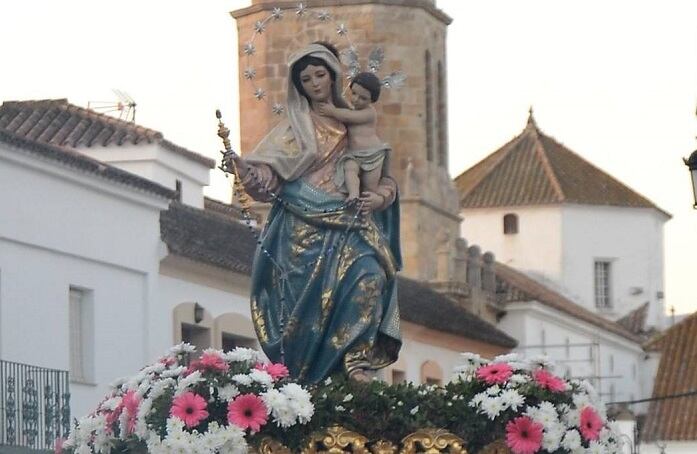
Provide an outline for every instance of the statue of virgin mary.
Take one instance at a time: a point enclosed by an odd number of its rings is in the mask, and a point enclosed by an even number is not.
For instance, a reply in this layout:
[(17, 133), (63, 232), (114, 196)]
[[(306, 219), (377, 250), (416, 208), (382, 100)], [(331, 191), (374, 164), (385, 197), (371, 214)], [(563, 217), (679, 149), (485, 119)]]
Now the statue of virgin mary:
[(259, 201), (274, 202), (258, 243), (253, 267), (251, 295), (251, 312), (259, 341), (269, 360), (285, 363), (293, 377), (308, 383), (315, 383), (340, 370), (358, 380), (367, 380), (367, 371), (384, 367), (396, 360), (401, 345), (397, 299), (396, 274), (401, 266), (398, 195), (396, 182), (385, 172), (376, 193), (363, 192), (361, 213), (345, 203), (345, 197), (335, 185), (336, 163), (347, 149), (347, 129), (341, 122), (318, 114), (317, 103), (328, 102), (341, 107), (347, 106), (342, 97), (342, 73), (335, 49), (330, 45), (315, 43), (290, 56), (287, 90), (287, 116), (244, 158), (234, 157), (240, 178), (249, 195)]

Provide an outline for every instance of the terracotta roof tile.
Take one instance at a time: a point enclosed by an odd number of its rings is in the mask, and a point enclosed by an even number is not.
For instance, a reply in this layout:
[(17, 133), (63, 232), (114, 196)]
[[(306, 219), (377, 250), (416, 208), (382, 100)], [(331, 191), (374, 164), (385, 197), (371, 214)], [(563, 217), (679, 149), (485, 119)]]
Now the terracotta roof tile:
[(648, 335), (649, 333), (646, 329), (646, 321), (648, 316), (649, 302), (644, 303), (644, 304), (617, 320), (617, 323), (621, 325), (626, 329), (635, 334), (642, 336)]
[(586, 309), (534, 279), (517, 270), (497, 262), (495, 268), (501, 297), (504, 303), (523, 301), (537, 301), (547, 306), (598, 327), (641, 345), (642, 339), (619, 324), (605, 318)]
[[(693, 392), (697, 392), (697, 311), (651, 341), (646, 345), (647, 349), (661, 351), (661, 357), (654, 385), (653, 398)], [(643, 441), (664, 440), (697, 440), (697, 393), (689, 396), (651, 401), (645, 423), (642, 430)]]
[[(161, 213), (160, 222), (161, 236), (171, 253), (204, 263), (245, 274), (250, 274), (256, 243), (255, 233), (243, 224), (216, 211), (202, 210), (176, 202), (171, 204), (169, 209)], [(511, 348), (516, 346), (515, 340), (489, 323), (456, 304), (446, 297), (417, 281), (399, 276), (398, 287), (400, 312), (403, 319), (430, 328), (504, 347)]]
[(461, 207), (466, 208), (552, 204), (565, 203), (653, 208), (669, 215), (647, 199), (540, 131), (531, 116), (526, 127), (521, 134), (456, 178), (455, 183), (460, 193)]
[(128, 144), (158, 143), (165, 148), (182, 156), (211, 168), (215, 167), (215, 161), (165, 140), (160, 132), (68, 103), (67, 99), (57, 99), (53, 100), (19, 101), (5, 101), (0, 107), (0, 128), (12, 133), (29, 139), (62, 147), (77, 149), (83, 147), (118, 145)]
[[(236, 204), (231, 204), (206, 197), (204, 197), (204, 209), (205, 211), (219, 214), (233, 220), (240, 222), (244, 222), (245, 220), (244, 214), (240, 206)], [(254, 213), (250, 213), (251, 218), (259, 223), (260, 217)]]
[(194, 208), (174, 201), (167, 210), (160, 213), (160, 225), (161, 237), (167, 246), (170, 253), (215, 266), (244, 274), (251, 274), (251, 268), (256, 246), (256, 239), (253, 232), (245, 225), (214, 212)]

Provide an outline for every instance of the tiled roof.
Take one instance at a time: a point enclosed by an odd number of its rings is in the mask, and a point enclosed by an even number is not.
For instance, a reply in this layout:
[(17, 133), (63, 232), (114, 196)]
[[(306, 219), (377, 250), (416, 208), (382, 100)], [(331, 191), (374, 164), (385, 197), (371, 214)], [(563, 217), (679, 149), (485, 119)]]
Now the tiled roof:
[[(171, 253), (204, 263), (244, 274), (250, 274), (256, 243), (254, 233), (245, 225), (218, 213), (198, 209), (174, 202), (167, 211), (163, 211), (160, 218), (161, 236)], [(516, 340), (422, 283), (399, 276), (398, 289), (400, 312), (403, 319), (426, 327), (504, 347), (511, 348), (516, 347)]]
[(251, 267), (256, 245), (256, 239), (253, 232), (245, 225), (214, 212), (210, 212), (174, 202), (168, 210), (161, 212), (160, 221), (161, 237), (171, 253), (197, 261), (244, 274), (251, 274)]
[(649, 302), (644, 303), (644, 304), (617, 320), (617, 323), (636, 335), (640, 337), (645, 341), (656, 335), (659, 331), (654, 327), (647, 327), (646, 322), (648, 317), (649, 307)]
[(664, 440), (697, 440), (697, 311), (651, 341), (646, 345), (647, 349), (660, 351), (661, 355), (653, 390), (653, 398), (692, 393), (688, 396), (651, 401), (642, 433), (643, 441)]
[(618, 323), (628, 330), (636, 334), (639, 334), (643, 332), (645, 328), (645, 324), (647, 319), (649, 306), (649, 302), (646, 303), (617, 320)]
[(184, 157), (212, 168), (215, 167), (215, 161), (165, 140), (160, 132), (71, 104), (65, 99), (55, 99), (53, 100), (18, 101), (5, 101), (0, 107), (0, 128), (32, 140), (66, 148), (73, 148), (130, 144), (158, 143), (165, 148)]
[(17, 149), (21, 152), (29, 152), (48, 160), (122, 184), (141, 190), (149, 192), (165, 198), (171, 199), (175, 197), (175, 192), (149, 180), (101, 162), (74, 151), (45, 143), (34, 141), (0, 128), (0, 143), (5, 143), (11, 146), (10, 150)]
[(524, 301), (537, 301), (556, 310), (567, 314), (575, 318), (640, 344), (642, 339), (619, 324), (605, 318), (586, 309), (534, 279), (519, 271), (497, 262), (495, 266), (500, 295), (504, 303)]
[(448, 298), (425, 285), (415, 280), (400, 276), (398, 282), (398, 292), (400, 312), (402, 319), (419, 325), (500, 346), (509, 348), (513, 348), (517, 345), (517, 341), (491, 324), (456, 304)]
[(234, 220), (239, 221), (244, 221), (244, 216), (241, 207), (234, 204), (230, 204), (220, 201), (206, 197), (204, 197), (204, 209), (210, 212), (214, 212), (227, 217)]
[(473, 208), (570, 203), (577, 204), (654, 208), (670, 216), (650, 201), (539, 130), (531, 114), (522, 133), (481, 161), (454, 179), (460, 195), (461, 208)]

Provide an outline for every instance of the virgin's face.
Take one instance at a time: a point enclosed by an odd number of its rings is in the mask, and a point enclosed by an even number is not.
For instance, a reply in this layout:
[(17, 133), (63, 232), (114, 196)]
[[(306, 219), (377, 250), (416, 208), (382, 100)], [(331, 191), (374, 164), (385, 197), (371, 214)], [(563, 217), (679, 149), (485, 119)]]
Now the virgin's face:
[(323, 66), (308, 65), (305, 69), (300, 72), (300, 80), (303, 88), (308, 97), (313, 101), (318, 102), (328, 102), (331, 98), (332, 82), (330, 72)]

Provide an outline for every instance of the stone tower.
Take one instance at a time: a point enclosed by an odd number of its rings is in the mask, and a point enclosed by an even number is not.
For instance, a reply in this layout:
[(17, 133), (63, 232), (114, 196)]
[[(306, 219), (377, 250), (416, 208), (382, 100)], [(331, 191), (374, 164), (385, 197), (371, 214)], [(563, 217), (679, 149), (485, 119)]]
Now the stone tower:
[[(393, 71), (403, 71), (407, 76), (406, 85), (400, 89), (385, 89), (375, 106), (378, 112), (380, 137), (393, 147), (391, 171), (401, 187), (401, 231), (405, 275), (421, 280), (442, 283), (460, 280), (455, 264), (466, 260), (466, 251), (458, 244), (459, 232), (458, 197), (448, 171), (447, 97), (446, 88), (446, 31), (451, 19), (435, 6), (434, 0), (310, 0), (302, 3), (312, 11), (327, 11), (333, 20), (324, 22), (313, 17), (298, 18), (296, 2), (253, 0), (252, 6), (231, 13), (237, 22), (240, 50), (240, 117), (242, 153), (248, 152), (279, 120), (270, 107), (275, 103), (285, 103), (285, 88), (288, 71), (286, 63), (290, 53), (314, 41), (321, 40), (333, 43), (340, 51), (348, 47), (348, 41), (336, 32), (337, 23), (346, 25), (350, 39), (358, 50), (362, 66), (366, 67), (368, 54), (375, 46), (385, 49), (385, 60), (379, 74), (383, 76)], [(256, 99), (253, 88), (243, 74), (248, 62), (243, 48), (254, 35), (255, 23), (269, 17), (275, 7), (283, 8), (283, 18), (277, 22), (271, 20), (265, 30), (254, 38), (255, 53), (249, 61), (256, 71), (257, 85), (266, 91), (266, 103)]]

